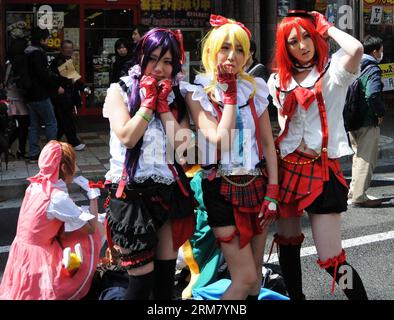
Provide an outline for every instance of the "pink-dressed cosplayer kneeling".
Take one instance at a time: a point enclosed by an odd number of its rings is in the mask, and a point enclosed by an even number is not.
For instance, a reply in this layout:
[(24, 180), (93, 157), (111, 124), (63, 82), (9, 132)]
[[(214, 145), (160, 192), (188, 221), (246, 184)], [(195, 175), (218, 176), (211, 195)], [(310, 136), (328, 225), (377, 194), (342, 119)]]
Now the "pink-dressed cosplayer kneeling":
[[(25, 300), (54, 300), (81, 299), (87, 294), (99, 259), (100, 234), (97, 228), (97, 198), (99, 194), (96, 189), (90, 189), (87, 194), (90, 201), (90, 213), (76, 206), (68, 195), (66, 183), (72, 182), (76, 164), (76, 158), (74, 150), (69, 144), (55, 141), (50, 141), (43, 149), (40, 155), (38, 164), (40, 171), (36, 176), (29, 178), (31, 183), (26, 191), (19, 216), (16, 236), (11, 246), (9, 256), (0, 288), (0, 299)], [(83, 260), (78, 270), (72, 275), (65, 273), (62, 263), (63, 253), (63, 248), (68, 247), (73, 248), (79, 242), (81, 246)]]

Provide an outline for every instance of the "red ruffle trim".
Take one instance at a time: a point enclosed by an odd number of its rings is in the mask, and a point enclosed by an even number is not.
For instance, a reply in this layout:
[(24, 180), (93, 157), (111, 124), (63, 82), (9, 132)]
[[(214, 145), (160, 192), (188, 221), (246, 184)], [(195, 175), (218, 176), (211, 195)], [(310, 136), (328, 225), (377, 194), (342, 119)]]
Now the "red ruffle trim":
[(342, 249), (341, 253), (337, 256), (332, 258), (330, 258), (325, 261), (324, 262), (319, 259), (318, 258), (317, 262), (322, 269), (327, 269), (331, 267), (334, 267), (334, 273), (332, 285), (331, 293), (334, 293), (335, 286), (337, 275), (338, 267), (343, 264), (346, 260), (346, 254), (344, 250)]

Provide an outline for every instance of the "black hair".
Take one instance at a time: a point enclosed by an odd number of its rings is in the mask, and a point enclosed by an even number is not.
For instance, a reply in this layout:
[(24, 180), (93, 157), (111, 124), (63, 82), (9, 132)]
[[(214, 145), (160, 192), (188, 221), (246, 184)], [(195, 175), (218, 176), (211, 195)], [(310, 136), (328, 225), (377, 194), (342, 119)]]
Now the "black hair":
[(252, 55), (252, 59), (255, 60), (256, 60), (256, 53), (257, 47), (255, 41), (251, 40), (250, 41), (250, 51)]
[(125, 38), (120, 38), (115, 42), (114, 47), (115, 55), (118, 56), (119, 56), (118, 52), (117, 51), (122, 45), (127, 48), (128, 53), (127, 53), (129, 56), (132, 50), (131, 48), (131, 44), (130, 41)]
[(70, 40), (63, 40), (61, 43), (60, 47), (63, 48), (64, 45), (67, 44), (72, 44), (70, 45), (74, 46), (73, 42)]
[(49, 38), (50, 34), (48, 29), (42, 29), (38, 27), (35, 27), (32, 31), (32, 36), (31, 41), (32, 45), (36, 45), (34, 46), (40, 45), (40, 41)]
[(364, 51), (365, 54), (370, 54), (375, 50), (380, 50), (383, 45), (383, 41), (380, 37), (369, 35), (367, 35), (364, 39), (363, 43)]
[(150, 27), (146, 25), (142, 24), (140, 24), (136, 25), (133, 29), (134, 32), (134, 30), (138, 30), (139, 35), (142, 37), (150, 30)]

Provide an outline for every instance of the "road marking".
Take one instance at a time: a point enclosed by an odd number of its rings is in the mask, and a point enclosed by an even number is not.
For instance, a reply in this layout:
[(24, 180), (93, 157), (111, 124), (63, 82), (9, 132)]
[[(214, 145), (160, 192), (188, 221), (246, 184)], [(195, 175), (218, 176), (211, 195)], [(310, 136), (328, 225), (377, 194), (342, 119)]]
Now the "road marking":
[(3, 246), (1, 247), (0, 248), (0, 254), (4, 253), (8, 253), (10, 248), (10, 246)]
[[(20, 209), (23, 201), (22, 197), (17, 199), (13, 199), (5, 201), (0, 203), (0, 214), (8, 214), (10, 213), (6, 210), (9, 209), (13, 209), (17, 208)], [(86, 197), (79, 193), (72, 193), (70, 196), (74, 202), (78, 201), (86, 201)]]
[[(360, 237), (344, 240), (342, 240), (342, 246), (344, 249), (347, 248), (359, 246), (376, 242), (394, 239), (394, 230), (387, 232)], [(311, 245), (310, 247), (302, 248), (301, 251), (301, 257), (303, 257), (317, 254), (316, 247)], [(278, 257), (277, 253), (271, 255), (269, 262), (273, 263), (278, 261)], [(267, 261), (268, 257), (268, 253), (264, 257), (264, 261)]]
[[(374, 174), (371, 180), (372, 181), (390, 181), (390, 182), (394, 181), (394, 177), (387, 177), (387, 175), (383, 174)], [(345, 176), (346, 181), (347, 180), (351, 180), (353, 178), (350, 176)]]
[[(363, 245), (387, 240), (394, 239), (394, 230), (387, 232), (376, 234), (355, 238), (343, 240), (342, 242), (342, 246), (344, 249), (347, 248), (359, 246)], [(312, 246), (301, 249), (301, 257), (313, 255), (317, 253), (315, 246)], [(277, 253), (271, 255), (269, 262), (273, 263), (278, 261), (278, 257)], [(10, 246), (2, 246), (0, 249), (0, 254), (9, 252)], [(264, 261), (267, 261), (268, 257), (268, 253), (264, 257)]]

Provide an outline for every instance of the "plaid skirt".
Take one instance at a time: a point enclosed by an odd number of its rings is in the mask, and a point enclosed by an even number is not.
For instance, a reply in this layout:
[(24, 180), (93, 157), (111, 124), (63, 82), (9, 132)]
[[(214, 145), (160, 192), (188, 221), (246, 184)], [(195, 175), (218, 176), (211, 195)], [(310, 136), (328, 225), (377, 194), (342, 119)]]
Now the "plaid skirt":
[[(280, 187), (279, 200), (279, 215), (284, 218), (298, 216), (302, 216), (304, 210), (312, 204), (322, 193), (324, 189), (323, 172), (321, 158), (317, 158), (311, 155), (296, 150), (296, 151), (279, 160), (279, 183)], [(329, 159), (328, 163), (330, 174), (330, 180), (335, 179), (347, 190), (348, 188), (339, 163), (338, 159)]]
[(218, 227), (234, 225), (237, 229), (240, 239), (240, 248), (244, 247), (251, 240), (253, 236), (261, 233), (262, 231), (258, 217), (259, 212), (263, 203), (266, 190), (266, 179), (263, 175), (257, 176), (249, 176), (228, 176), (215, 179), (211, 181), (204, 179), (202, 183), (204, 203), (207, 209), (208, 217), (208, 222), (211, 227)]

